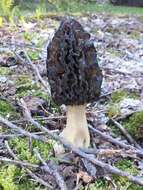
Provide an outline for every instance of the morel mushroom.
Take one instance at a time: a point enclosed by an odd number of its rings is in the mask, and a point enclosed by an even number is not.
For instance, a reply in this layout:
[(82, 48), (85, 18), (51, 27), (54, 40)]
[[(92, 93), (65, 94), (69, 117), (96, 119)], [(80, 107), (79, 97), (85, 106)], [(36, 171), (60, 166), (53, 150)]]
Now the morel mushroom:
[(67, 122), (66, 127), (61, 134), (66, 140), (72, 144), (77, 147), (88, 147), (90, 144), (90, 137), (88, 128), (87, 123), (85, 109), (87, 103), (92, 102), (98, 100), (101, 91), (102, 75), (101, 71), (98, 65), (96, 50), (93, 43), (90, 39), (90, 34), (84, 31), (84, 30), (80, 23), (73, 19), (68, 19), (61, 22), (61, 24), (59, 28), (56, 32), (54, 36), (47, 49), (47, 73), (49, 81), (51, 88), (51, 92), (53, 100), (56, 104), (60, 105), (64, 104), (67, 105)]

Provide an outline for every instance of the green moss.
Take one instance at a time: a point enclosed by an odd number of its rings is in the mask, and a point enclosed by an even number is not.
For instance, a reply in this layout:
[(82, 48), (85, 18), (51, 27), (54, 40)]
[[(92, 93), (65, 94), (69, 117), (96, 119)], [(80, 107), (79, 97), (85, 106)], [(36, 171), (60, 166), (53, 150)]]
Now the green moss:
[(110, 185), (109, 185), (107, 181), (103, 179), (100, 179), (96, 180), (97, 181), (93, 184), (90, 184), (89, 187), (90, 190), (109, 190)]
[(121, 129), (119, 129), (113, 125), (111, 123), (109, 126), (112, 131), (112, 135), (116, 138), (120, 135), (121, 137), (122, 134), (120, 130)]
[(0, 70), (0, 76), (5, 76), (9, 75), (10, 72), (9, 68), (3, 67), (1, 65)]
[(132, 31), (130, 35), (128, 36), (132, 39), (133, 39), (137, 40), (140, 39), (141, 35), (142, 34), (138, 31)]
[(26, 178), (20, 182), (22, 183), (18, 185), (18, 189), (19, 188), (18, 190), (46, 190), (48, 189), (46, 188), (41, 185), (40, 185), (37, 183), (33, 181), (31, 181)]
[[(35, 157), (36, 156), (32, 154), (29, 149), (29, 142), (27, 138), (13, 138), (15, 139), (11, 139), (10, 142), (11, 148), (12, 146), (17, 153), (18, 157), (22, 160), (26, 160), (31, 163), (37, 163), (40, 161)], [(32, 143), (32, 148), (34, 148), (38, 149), (45, 160), (49, 159), (49, 151), (51, 150), (52, 146), (50, 143), (44, 143), (37, 141), (33, 140)]]
[(128, 91), (124, 90), (118, 90), (115, 92), (113, 92), (111, 96), (112, 102), (117, 103), (121, 101), (125, 98), (131, 98), (135, 99), (139, 97), (136, 93), (132, 93), (132, 92), (129, 93)]
[(124, 97), (127, 97), (127, 92), (122, 90), (118, 90), (118, 91), (112, 93), (111, 97), (113, 102), (115, 103), (116, 102), (121, 102), (119, 101), (123, 100)]
[(111, 118), (119, 115), (120, 113), (120, 108), (119, 104), (121, 100), (122, 101), (124, 98), (129, 97), (135, 97), (135, 95), (133, 94), (129, 94), (127, 91), (123, 90), (119, 90), (117, 91), (112, 93), (111, 98), (111, 100), (108, 106), (107, 105), (107, 109), (108, 117), (109, 117)]
[[(119, 90), (111, 94), (111, 100), (109, 104), (107, 106), (107, 114), (109, 118), (111, 118), (116, 117), (120, 115), (120, 102), (126, 98), (130, 98), (135, 99), (139, 98), (139, 95), (135, 93), (129, 93), (128, 91), (124, 90)], [(143, 112), (139, 112), (141, 113), (136, 113), (128, 119), (123, 123), (124, 126), (133, 137), (138, 137), (142, 135), (140, 131), (141, 127), (143, 123)], [(113, 133), (118, 135), (121, 134), (119, 130), (113, 126), (110, 126), (110, 129), (111, 127)]]
[(4, 112), (8, 113), (13, 111), (13, 109), (11, 105), (6, 101), (4, 100), (0, 100), (0, 112), (2, 113), (6, 113)]
[(3, 190), (45, 190), (47, 189), (41, 186), (37, 183), (33, 181), (26, 177), (26, 172), (25, 170), (13, 165), (0, 165), (0, 189)]
[(41, 89), (38, 90), (34, 92), (32, 92), (32, 96), (36, 96), (42, 98), (46, 101), (47, 101), (49, 106), (48, 106), (52, 113), (56, 113), (60, 112), (60, 107), (55, 104), (50, 96), (46, 93), (41, 91)]
[(107, 107), (107, 109), (108, 117), (111, 118), (119, 115), (120, 113), (120, 111), (119, 104), (115, 103), (110, 103)]
[(16, 166), (10, 165), (8, 166), (1, 166), (0, 169), (0, 187), (5, 190), (18, 190), (18, 188), (14, 182), (14, 179), (16, 175)]
[[(115, 184), (122, 190), (126, 189), (131, 190), (143, 190), (143, 188), (141, 186), (133, 184), (131, 181), (130, 183), (126, 177), (116, 176), (118, 175), (113, 175), (113, 179)], [(135, 166), (133, 162), (133, 161), (125, 159), (123, 159), (119, 161), (114, 165), (118, 168), (131, 174), (132, 175), (138, 175), (139, 173), (139, 172)]]
[(48, 101), (50, 98), (47, 93), (41, 91), (41, 90), (42, 89), (38, 90), (32, 93), (32, 95), (38, 97), (43, 98), (43, 99)]
[(140, 185), (132, 184), (130, 182), (130, 184), (127, 190), (143, 190), (143, 187), (139, 186)]
[(17, 86), (21, 85), (28, 84), (26, 83), (31, 84), (32, 82), (32, 81), (29, 77), (29, 75), (20, 75), (22, 76), (18, 76), (18, 78), (16, 80), (16, 85), (19, 85)]
[(29, 57), (33, 60), (38, 60), (39, 58), (39, 52), (37, 51), (28, 51), (28, 53)]
[(125, 159), (121, 159), (123, 160), (119, 160), (115, 165), (115, 166), (124, 171), (130, 172), (132, 175), (137, 175), (138, 173), (138, 171), (133, 162), (133, 161)]
[(33, 40), (32, 39), (35, 35), (35, 33), (33, 31), (32, 33), (28, 32), (24, 32), (23, 31), (22, 36), (24, 39), (24, 40), (29, 41)]
[[(25, 32), (21, 34), (23, 35), (21, 36), (25, 39), (23, 40), (29, 41), (34, 44), (37, 46), (35, 47), (42, 48), (43, 45), (46, 40), (46, 36), (44, 39), (44, 37), (39, 35), (39, 33), (35, 32)], [(39, 52), (36, 50), (37, 51), (31, 50), (27, 52), (29, 53), (27, 54), (32, 55), (33, 53), (34, 58), (36, 56), (37, 57), (38, 56), (39, 58)], [(39, 24), (41, 24), (40, 21)]]
[(114, 57), (119, 57), (121, 54), (119, 51), (111, 48), (108, 48), (107, 51)]
[(117, 91), (112, 93), (111, 96), (111, 100), (108, 106), (107, 107), (107, 111), (108, 115), (110, 118), (113, 117), (118, 116), (120, 113), (120, 107), (119, 103), (125, 98), (134, 98), (132, 99), (138, 98), (138, 94), (134, 93), (129, 93), (128, 91), (124, 90), (117, 90)]
[(12, 116), (13, 116), (13, 117), (17, 115), (16, 111), (15, 110), (10, 103), (5, 100), (0, 100), (0, 115), (7, 116), (7, 115)]
[(133, 137), (138, 138), (142, 137), (143, 133), (142, 135), (143, 117), (143, 112), (136, 112), (138, 113), (134, 113), (127, 121), (125, 121), (123, 125), (124, 125), (124, 126)]
[(22, 75), (17, 78), (15, 83), (17, 88), (16, 91), (16, 96), (20, 98), (28, 95), (32, 95), (32, 91), (33, 93), (34, 91), (39, 89), (39, 88), (38, 84), (34, 83), (36, 82), (34, 81), (31, 79), (30, 79), (28, 75)]

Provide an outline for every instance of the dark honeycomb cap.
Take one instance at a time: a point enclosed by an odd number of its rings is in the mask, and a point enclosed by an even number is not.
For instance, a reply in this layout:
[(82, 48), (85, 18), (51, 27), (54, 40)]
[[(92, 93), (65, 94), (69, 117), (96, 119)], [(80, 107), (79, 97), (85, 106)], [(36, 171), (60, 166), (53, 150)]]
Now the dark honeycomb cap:
[(62, 21), (52, 40), (47, 48), (47, 74), (51, 88), (52, 97), (55, 103), (59, 105), (63, 104), (68, 105), (80, 105), (98, 100), (100, 93), (101, 89), (102, 77), (102, 73), (98, 65), (97, 56), (96, 50), (93, 43), (90, 39), (90, 34), (84, 31), (84, 30), (80, 23), (73, 19), (67, 19)]

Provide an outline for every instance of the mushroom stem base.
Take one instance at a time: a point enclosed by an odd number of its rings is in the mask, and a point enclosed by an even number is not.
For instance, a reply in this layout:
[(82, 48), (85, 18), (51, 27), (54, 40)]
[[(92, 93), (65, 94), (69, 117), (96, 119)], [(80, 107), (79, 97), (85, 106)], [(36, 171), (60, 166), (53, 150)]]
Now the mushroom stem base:
[(90, 137), (88, 128), (87, 123), (86, 115), (85, 110), (86, 106), (84, 105), (78, 105), (74, 106), (68, 106), (67, 109), (67, 122), (66, 127), (60, 135), (60, 136), (64, 137), (67, 141), (71, 143), (76, 147), (80, 147), (85, 148), (89, 147), (90, 143)]

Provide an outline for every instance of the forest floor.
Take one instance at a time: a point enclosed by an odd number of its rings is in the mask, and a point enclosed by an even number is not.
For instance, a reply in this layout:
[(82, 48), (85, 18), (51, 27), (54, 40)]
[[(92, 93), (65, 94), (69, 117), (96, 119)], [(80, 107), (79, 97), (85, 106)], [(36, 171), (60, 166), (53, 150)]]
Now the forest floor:
[[(78, 20), (91, 35), (97, 49), (98, 54), (99, 64), (103, 72), (104, 78), (100, 100), (96, 103), (87, 105), (87, 117), (90, 124), (104, 134), (111, 136), (120, 142), (132, 146), (134, 150), (138, 150), (143, 151), (143, 51), (143, 16), (111, 15), (98, 13), (96, 14), (84, 14), (81, 16), (72, 16)], [(24, 20), (20, 23), (12, 26), (6, 22), (0, 30), (0, 115), (10, 121), (17, 126), (31, 133), (41, 137), (47, 137), (46, 133), (44, 133), (37, 129), (25, 119), (21, 106), (19, 104), (21, 97), (25, 101), (28, 108), (31, 112), (33, 117), (48, 129), (57, 134), (65, 127), (65, 108), (56, 106), (52, 101), (45, 89), (39, 81), (34, 69), (26, 59), (25, 52), (33, 63), (37, 68), (44, 81), (48, 87), (48, 80), (46, 76), (46, 48), (60, 22), (64, 16), (51, 16), (38, 20), (34, 19)], [(94, 166), (76, 154), (69, 152), (62, 158), (57, 157), (52, 147), (56, 142), (48, 137), (48, 143), (44, 143), (37, 140), (21, 136), (20, 132), (8, 128), (2, 121), (0, 127), (0, 189), (9, 190), (38, 190), (49, 189), (47, 183), (55, 189), (59, 189), (54, 177), (39, 168), (31, 168), (32, 175), (29, 173), (28, 166), (19, 166), (10, 164), (1, 158), (8, 158), (13, 160), (12, 152), (16, 155), (14, 159), (17, 157), (22, 161), (41, 166), (41, 161), (36, 157), (35, 148), (39, 151), (41, 155), (49, 167), (55, 167), (66, 183), (68, 190), (78, 189), (103, 190), (143, 190), (143, 186), (141, 186), (129, 181), (126, 177), (122, 177), (111, 173), (102, 167)], [(93, 156), (104, 162), (116, 167), (133, 175), (137, 175), (143, 179), (143, 162), (140, 156), (124, 149), (112, 143), (98, 135), (91, 130), (91, 148), (97, 148), (98, 152)], [(46, 182), (38, 182), (37, 178), (33, 177), (33, 174)], [(127, 130), (124, 134), (119, 126)], [(131, 134), (132, 140), (128, 138)]]

